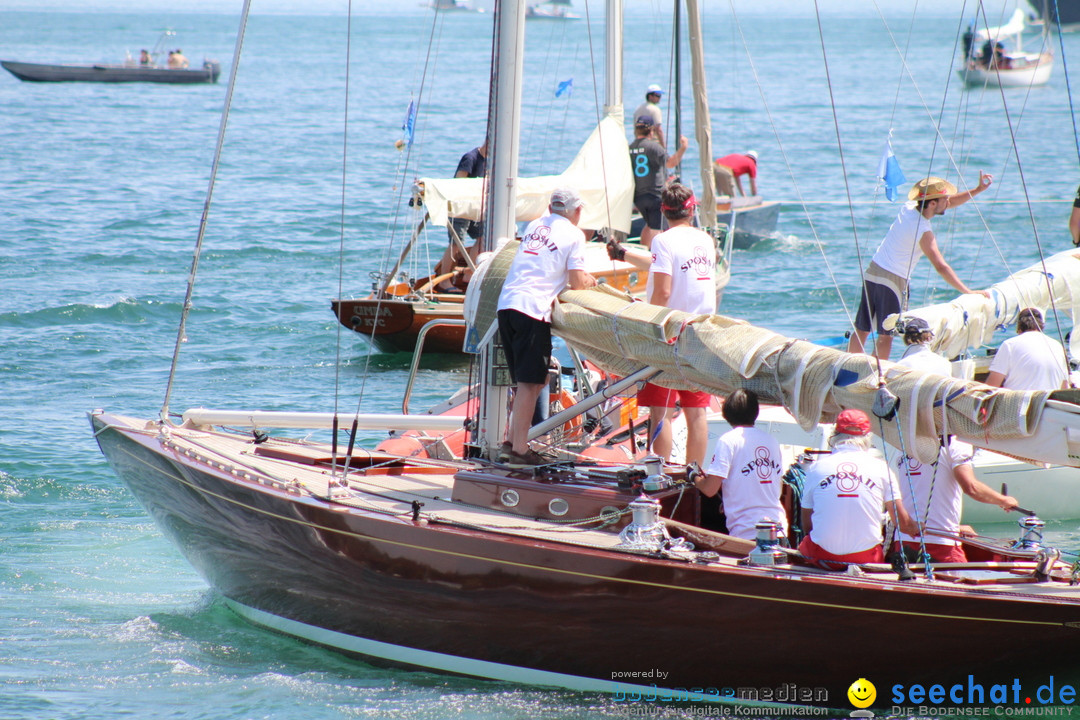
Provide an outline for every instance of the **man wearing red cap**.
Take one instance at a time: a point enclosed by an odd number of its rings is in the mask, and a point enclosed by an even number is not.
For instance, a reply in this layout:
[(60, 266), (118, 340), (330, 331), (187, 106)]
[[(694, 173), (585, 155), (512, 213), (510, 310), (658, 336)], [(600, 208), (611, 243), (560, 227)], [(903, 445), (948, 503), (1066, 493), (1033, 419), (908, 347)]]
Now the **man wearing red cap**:
[(883, 562), (882, 512), (887, 511), (902, 531), (913, 536), (920, 530), (904, 508), (895, 475), (884, 459), (871, 452), (869, 417), (861, 410), (849, 409), (839, 413), (830, 442), (832, 453), (815, 462), (806, 475), (802, 500), (802, 523), (805, 534), (798, 551), (818, 566), (832, 570), (843, 570), (848, 564)]
[(946, 209), (962, 205), (989, 187), (993, 176), (980, 172), (979, 185), (970, 191), (959, 193), (954, 185), (940, 178), (930, 177), (916, 183), (908, 193), (909, 200), (900, 211), (874, 255), (866, 272), (854, 331), (849, 341), (848, 352), (864, 352), (866, 339), (872, 330), (878, 333), (874, 354), (881, 359), (889, 359), (893, 337), (882, 325), (887, 316), (901, 312), (905, 308), (910, 278), (920, 257), (925, 255), (945, 281), (962, 294), (976, 293), (991, 297), (987, 290), (973, 291), (965, 285), (944, 258), (937, 245), (931, 222), (932, 218), (945, 213)]

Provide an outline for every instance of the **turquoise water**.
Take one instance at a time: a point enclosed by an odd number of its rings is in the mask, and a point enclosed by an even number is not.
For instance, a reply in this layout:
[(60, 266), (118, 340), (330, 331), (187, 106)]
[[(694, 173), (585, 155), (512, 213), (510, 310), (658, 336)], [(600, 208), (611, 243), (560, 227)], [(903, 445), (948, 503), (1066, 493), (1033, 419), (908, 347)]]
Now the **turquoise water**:
[[(142, 417), (159, 413), (191, 256), (207, 186), (226, 85), (182, 87), (21, 83), (5, 73), (0, 78), (0, 400), (0, 717), (5, 718), (560, 718), (625, 717), (628, 710), (613, 700), (375, 668), (256, 629), (235, 617), (167, 543), (106, 465), (91, 438), (84, 413), (98, 407)], [(353, 17), (347, 143), (343, 141), (346, 19), (338, 16), (254, 16), (250, 22), (171, 410), (195, 406), (274, 409), (353, 409), (392, 411), (400, 404), (409, 358), (370, 353), (362, 339), (339, 329), (328, 309), (331, 297), (365, 293), (377, 271), (410, 235), (405, 199), (413, 177), (451, 172), (460, 154), (483, 138), (490, 17), (455, 15), (434, 26), (418, 8), (399, 14)], [(948, 173), (943, 144), (948, 144), (970, 183), (982, 167), (998, 179), (981, 204), (950, 213), (938, 230), (946, 255), (969, 284), (986, 284), (1038, 260), (1035, 231), (1048, 252), (1067, 248), (1068, 202), (1079, 179), (1065, 81), (1058, 67), (1050, 85), (1025, 93), (988, 91), (961, 92), (949, 70), (959, 17), (932, 10), (887, 20), (901, 46), (914, 23), (908, 59), (917, 84), (899, 83), (900, 63), (875, 9), (826, 13), (822, 25), (845, 157), (840, 163), (816, 21), (811, 16), (777, 17), (737, 4), (753, 67), (726, 5), (706, 8), (711, 99), (716, 154), (753, 147), (762, 154), (762, 191), (786, 203), (778, 237), (737, 255), (722, 310), (786, 334), (812, 338), (843, 333), (859, 274), (855, 241), (871, 252), (896, 211), (875, 195), (873, 175), (889, 129), (907, 177)], [(220, 59), (227, 82), (237, 16), (0, 12), (0, 58), (47, 62), (113, 61), (152, 43), (166, 26), (191, 60)], [(603, 33), (583, 23), (528, 25), (522, 172), (553, 172), (567, 163), (595, 120)], [(645, 84), (668, 81), (668, 27), (637, 6), (627, 20), (626, 105), (634, 107)], [(413, 405), (436, 401), (468, 377), (456, 361), (429, 360)], [(410, 98), (424, 102), (416, 145), (408, 156), (394, 148)], [(924, 262), (915, 304), (950, 297)], [(440, 229), (425, 237), (414, 273), (430, 267), (446, 240)], [(1057, 524), (1050, 534), (1069, 550), (1080, 547), (1074, 527)], [(572, 98), (553, 100), (554, 85), (573, 76)], [(1024, 176), (1018, 172), (1006, 120), (1012, 121)], [(1080, 53), (1080, 36), (1066, 37), (1067, 58)], [(438, 62), (423, 74), (429, 36)], [(941, 115), (942, 139), (935, 145), (932, 117)], [(846, 175), (856, 210), (847, 209)]]

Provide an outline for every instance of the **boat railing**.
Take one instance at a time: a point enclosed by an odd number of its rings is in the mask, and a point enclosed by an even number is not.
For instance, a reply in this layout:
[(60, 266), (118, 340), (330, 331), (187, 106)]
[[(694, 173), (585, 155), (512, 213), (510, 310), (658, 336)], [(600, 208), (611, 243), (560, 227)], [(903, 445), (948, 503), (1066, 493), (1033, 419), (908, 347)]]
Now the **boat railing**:
[(402, 413), (409, 415), (409, 406), (411, 394), (423, 349), (424, 342), (429, 331), (436, 327), (445, 326), (468, 326), (465, 319), (434, 319), (424, 324), (418, 333), (402, 404)]

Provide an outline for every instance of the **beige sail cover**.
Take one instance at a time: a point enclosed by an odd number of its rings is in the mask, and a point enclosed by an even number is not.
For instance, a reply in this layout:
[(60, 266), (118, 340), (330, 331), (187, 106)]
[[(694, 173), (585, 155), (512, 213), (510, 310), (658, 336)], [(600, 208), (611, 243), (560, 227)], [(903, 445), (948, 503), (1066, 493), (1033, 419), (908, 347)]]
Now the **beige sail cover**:
[[(668, 387), (699, 390), (725, 395), (740, 387), (754, 390), (763, 402), (785, 406), (805, 430), (847, 408), (857, 408), (871, 414), (879, 383), (876, 362), (866, 354), (851, 354), (786, 337), (723, 315), (698, 316), (640, 302), (607, 287), (562, 293), (552, 315), (553, 330), (605, 370), (624, 376), (648, 364), (664, 372), (654, 382)], [(1080, 466), (1080, 408), (1070, 403), (1056, 403), (1055, 419), (1040, 426), (1049, 393), (1000, 390), (982, 384), (905, 368), (885, 361), (881, 364), (887, 388), (900, 398), (899, 414), (891, 421), (875, 422), (875, 431), (895, 447), (930, 463), (937, 458), (940, 436), (951, 433), (971, 443), (1026, 460)], [(1071, 399), (1067, 391), (1058, 391), (1054, 398)]]
[[(584, 202), (584, 208), (579, 227), (595, 230), (610, 228), (629, 234), (633, 204), (634, 184), (620, 106), (617, 111), (601, 120), (568, 168), (561, 174), (527, 178), (519, 177), (516, 181), (516, 220), (520, 222), (530, 221), (546, 213), (551, 192), (558, 187), (571, 187), (579, 192)], [(446, 226), (449, 216), (480, 220), (483, 209), (484, 178), (422, 178), (424, 204), (433, 225)]]
[[(887, 329), (893, 328), (900, 317), (918, 317), (926, 320), (934, 333), (931, 348), (951, 358), (991, 342), (996, 329), (1013, 325), (1021, 309), (1035, 307), (1045, 314), (1050, 307), (1069, 316), (1073, 326), (1080, 315), (1080, 251), (1074, 249), (1061, 252), (1012, 275), (990, 287), (993, 300), (974, 293), (962, 295), (951, 301), (906, 311), (900, 315), (888, 315), (884, 324)], [(1070, 342), (1070, 355), (1080, 358), (1080, 333), (1073, 333)]]

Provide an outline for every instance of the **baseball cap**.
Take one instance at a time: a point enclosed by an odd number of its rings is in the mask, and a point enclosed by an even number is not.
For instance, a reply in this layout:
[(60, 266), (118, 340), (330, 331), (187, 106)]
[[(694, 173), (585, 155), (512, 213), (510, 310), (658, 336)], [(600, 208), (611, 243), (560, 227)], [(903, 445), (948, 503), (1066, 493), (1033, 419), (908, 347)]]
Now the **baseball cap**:
[(573, 212), (582, 206), (583, 202), (578, 192), (571, 188), (559, 188), (552, 192), (550, 200), (550, 205), (552, 209), (567, 212)]
[(662, 95), (664, 91), (662, 89), (660, 85), (656, 84), (650, 84), (647, 88), (647, 94), (658, 94)]
[(643, 115), (636, 118), (635, 123), (635, 127), (643, 127), (650, 128), (654, 126), (654, 121), (652, 117), (648, 115)]
[(871, 429), (871, 425), (869, 417), (863, 411), (856, 409), (848, 409), (841, 412), (838, 416), (835, 425), (835, 432), (856, 436), (863, 436), (868, 434)]
[(755, 150), (750, 150), (745, 153), (745, 155), (755, 160), (755, 163), (758, 159), (758, 152)]
[(912, 333), (932, 332), (930, 325), (924, 318), (912, 316), (910, 317), (904, 318), (903, 323), (905, 334)]

